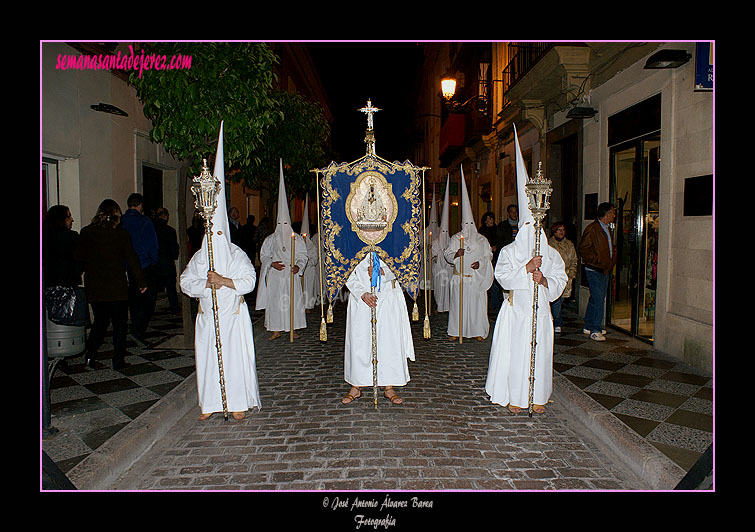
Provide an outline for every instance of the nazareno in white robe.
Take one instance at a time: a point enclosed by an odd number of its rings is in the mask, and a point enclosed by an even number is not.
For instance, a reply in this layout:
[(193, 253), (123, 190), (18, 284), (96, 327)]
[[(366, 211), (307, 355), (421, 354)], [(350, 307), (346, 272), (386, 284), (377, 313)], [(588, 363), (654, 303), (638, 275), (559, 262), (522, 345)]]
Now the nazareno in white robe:
[[(485, 389), (492, 402), (505, 406), (510, 405), (525, 408), (529, 408), (529, 387), (531, 356), (532, 318), (534, 287), (532, 275), (526, 272), (526, 264), (532, 257), (534, 233), (530, 222), (521, 227), (516, 240), (501, 250), (495, 269), (495, 277), (504, 289), (511, 291), (502, 305), (498, 315), (493, 334)], [(538, 309), (533, 403), (545, 406), (552, 393), (554, 331), (549, 303), (556, 300), (563, 291), (567, 280), (564, 263), (559, 253), (548, 245), (544, 232), (541, 232), (540, 251), (542, 258), (541, 270), (548, 282), (548, 288), (538, 284)]]
[[(487, 311), (487, 290), (491, 287), (493, 280), (492, 251), (486, 238), (474, 232), (472, 237), (465, 239), (463, 293), (462, 338), (474, 338), (478, 337), (487, 338), (490, 326)], [(449, 243), (444, 252), (445, 260), (453, 264), (452, 274), (450, 282), (448, 323), (447, 334), (451, 336), (459, 336), (459, 304), (461, 257), (453, 258), (459, 248), (461, 233), (457, 233), (449, 239)], [(479, 262), (479, 266), (476, 270), (471, 267), (474, 262)]]
[[(288, 238), (283, 237), (284, 245), (279, 243), (275, 232), (266, 238), (260, 250), (261, 271), (260, 276), (260, 283), (257, 293), (256, 310), (265, 310), (264, 324), (267, 331), (290, 331), (291, 267), (291, 244), (290, 233)], [(299, 272), (294, 275), (294, 330), (307, 327), (302, 288), (301, 278), (308, 260), (307, 249), (303, 238), (299, 235), (295, 235), (294, 264), (299, 267)], [(279, 261), (286, 265), (284, 269), (279, 271), (272, 267), (274, 261)]]
[(305, 310), (313, 309), (319, 296), (315, 294), (315, 290), (320, 287), (317, 283), (317, 279), (319, 275), (319, 270), (318, 243), (319, 239), (315, 236), (315, 241), (309, 235), (305, 240), (307, 255), (308, 259), (302, 274), (302, 286), (304, 306)]
[[(375, 290), (378, 298), (376, 314), (378, 386), (404, 386), (410, 379), (407, 360), (415, 360), (414, 349), (405, 297), (403, 291), (393, 273), (381, 259), (380, 266), (382, 271), (380, 291)], [(361, 298), (362, 294), (369, 292), (371, 283), (368, 268), (371, 262), (372, 256), (369, 252), (352, 272), (345, 283), (350, 293), (348, 297), (344, 363), (344, 380), (353, 386), (360, 387), (373, 386), (372, 341), (371, 309)]]
[[(244, 251), (236, 245), (230, 244), (230, 260), (219, 274), (234, 280), (235, 289), (223, 287), (216, 290), (216, 294), (219, 313), (219, 324), (227, 406), (229, 412), (244, 412), (249, 409), (261, 406), (256, 370), (255, 351), (251, 318), (243, 296), (255, 288), (256, 274), (252, 264)], [(195, 253), (180, 277), (180, 285), (183, 292), (190, 297), (199, 298), (199, 308), (195, 323), (195, 348), (196, 370), (199, 404), (203, 414), (223, 411), (211, 291), (206, 285), (209, 266), (205, 253)]]
[(432, 278), (433, 296), (436, 303), (436, 310), (439, 312), (447, 312), (449, 308), (450, 289), (451, 279), (453, 275), (453, 265), (445, 260), (445, 250), (440, 238), (434, 238), (430, 250), (432, 265)]

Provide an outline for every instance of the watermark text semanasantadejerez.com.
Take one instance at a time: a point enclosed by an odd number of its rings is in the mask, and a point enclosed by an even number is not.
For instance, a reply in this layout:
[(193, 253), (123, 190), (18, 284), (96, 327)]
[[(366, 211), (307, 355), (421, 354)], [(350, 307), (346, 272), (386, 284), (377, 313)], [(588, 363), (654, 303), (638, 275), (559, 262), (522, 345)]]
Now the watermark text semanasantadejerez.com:
[(140, 54), (135, 55), (132, 45), (129, 45), (130, 54), (118, 52), (109, 54), (89, 55), (74, 55), (58, 54), (56, 69), (63, 70), (73, 69), (78, 70), (138, 70), (140, 79), (144, 70), (158, 70), (191, 69), (192, 56), (178, 54), (170, 57), (153, 53), (147, 54), (143, 48)]

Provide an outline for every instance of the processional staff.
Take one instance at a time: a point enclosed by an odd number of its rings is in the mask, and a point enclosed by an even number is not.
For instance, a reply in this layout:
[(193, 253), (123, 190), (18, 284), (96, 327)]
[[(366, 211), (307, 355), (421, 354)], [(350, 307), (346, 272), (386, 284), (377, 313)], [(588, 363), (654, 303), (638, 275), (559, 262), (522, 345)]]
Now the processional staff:
[(463, 342), (463, 290), (464, 268), (464, 239), (463, 235), (460, 235), (460, 268), (459, 293), (459, 343), (462, 344)]
[[(540, 252), (540, 233), (543, 221), (549, 208), (549, 198), (552, 192), (551, 181), (545, 178), (542, 173), (542, 162), (539, 162), (535, 179), (528, 179), (524, 188), (529, 200), (529, 208), (534, 220), (535, 244), (532, 256), (538, 256)], [(537, 322), (538, 300), (539, 287), (537, 282), (533, 280), (534, 285), (533, 298), (532, 330), (529, 390), (529, 416), (532, 417), (534, 405), (534, 392)]]
[[(209, 271), (215, 272), (213, 251), (212, 226), (212, 219), (217, 207), (217, 196), (221, 189), (221, 183), (210, 173), (206, 159), (203, 159), (202, 171), (199, 176), (194, 177), (191, 191), (195, 198), (195, 207), (204, 220), (205, 232), (208, 250)], [(228, 421), (228, 413), (224, 375), (218, 311), (217, 294), (216, 288), (213, 283), (211, 287), (213, 315), (215, 330), (215, 336), (219, 370), (219, 378), (222, 398), (224, 418)]]
[(294, 277), (295, 279), (293, 268), (294, 268), (295, 254), (295, 234), (296, 233), (292, 232), (291, 237), (291, 262), (290, 269), (291, 267), (290, 282), (290, 342), (293, 343), (294, 339)]
[(320, 196), (319, 181), (319, 170), (312, 170), (316, 175), (316, 191), (317, 213), (317, 231), (318, 261), (318, 265), (320, 284), (319, 282), (320, 290), (321, 321), (320, 326), (320, 341), (327, 341), (327, 328), (324, 316), (324, 298), (323, 289), (322, 266), (322, 247), (323, 245), (320, 218), (320, 207), (319, 200)]
[[(422, 223), (423, 245), (423, 266), (425, 307), (425, 316), (423, 326), (423, 335), (425, 339), (429, 339), (431, 336), (431, 332), (429, 318), (429, 300), (428, 277), (428, 268), (430, 264), (428, 261), (428, 240), (426, 232), (426, 224), (425, 219), (426, 211), (425, 202), (426, 198), (425, 193), (425, 170), (430, 169), (424, 166), (422, 169)], [(432, 234), (430, 231), (430, 243)]]

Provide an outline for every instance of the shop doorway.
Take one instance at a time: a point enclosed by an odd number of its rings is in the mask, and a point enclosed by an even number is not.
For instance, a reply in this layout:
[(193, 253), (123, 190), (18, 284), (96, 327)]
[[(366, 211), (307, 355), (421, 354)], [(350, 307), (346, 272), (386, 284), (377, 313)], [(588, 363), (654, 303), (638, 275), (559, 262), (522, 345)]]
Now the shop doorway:
[(616, 207), (616, 213), (614, 233), (617, 249), (617, 261), (610, 280), (611, 289), (607, 296), (607, 322), (611, 325), (642, 339), (652, 343), (654, 337), (659, 223), (660, 145), (660, 132), (655, 132), (642, 138), (620, 144), (610, 149), (611, 177), (611, 201)]
[(160, 169), (145, 165), (142, 165), (142, 171), (144, 206), (144, 214), (152, 217), (158, 208), (163, 206), (163, 173)]

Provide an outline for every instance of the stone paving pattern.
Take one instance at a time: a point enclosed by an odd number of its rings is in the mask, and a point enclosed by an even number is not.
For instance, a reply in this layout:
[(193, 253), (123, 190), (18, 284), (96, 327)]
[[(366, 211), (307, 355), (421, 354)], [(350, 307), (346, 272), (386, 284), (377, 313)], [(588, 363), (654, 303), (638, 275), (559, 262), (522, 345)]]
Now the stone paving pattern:
[[(378, 411), (372, 404), (371, 390), (351, 405), (341, 405), (339, 399), (349, 388), (343, 381), (344, 303), (336, 303), (336, 322), (328, 326), (328, 343), (318, 342), (319, 309), (308, 317), (309, 328), (291, 345), (287, 336), (270, 343), (262, 326), (262, 313), (253, 311), (263, 409), (238, 422), (217, 415), (201, 424), (193, 408), (120, 483), (120, 489), (510, 489), (639, 489), (643, 487), (615, 456), (557, 403), (551, 403), (545, 416), (516, 416), (489, 402), (483, 390), (491, 341), (447, 342), (445, 331), (447, 314), (432, 314), (432, 340), (423, 340), (421, 322), (412, 322), (417, 360), (410, 365), (412, 380), (401, 393), (406, 403), (393, 406), (381, 396)], [(606, 342), (594, 343), (581, 334), (582, 321), (567, 306), (564, 333), (555, 340), (554, 370), (612, 415), (688, 472), (713, 439), (713, 385), (711, 377), (655, 350), (649, 345), (611, 329)], [(131, 366), (120, 371), (111, 370), (107, 344), (95, 371), (84, 369), (82, 356), (68, 358), (58, 366), (51, 382), (52, 422), (58, 433), (42, 440), (42, 448), (65, 474), (85, 464), (92, 453), (112, 452), (124, 428), (141, 421), (140, 431), (150, 433), (144, 413), (157, 405), (171, 411), (169, 394), (194, 385), (193, 351), (166, 347), (182, 332), (180, 316), (171, 316), (162, 297), (149, 332), (152, 349), (129, 344)]]
[(309, 326), (292, 345), (286, 337), (270, 342), (263, 331), (256, 330), (257, 367), (263, 407), (239, 422), (216, 413), (209, 421), (199, 422), (198, 409), (190, 411), (172, 432), (115, 486), (119, 489), (158, 490), (614, 490), (647, 488), (613, 455), (593, 440), (554, 402), (544, 415), (513, 415), (504, 408), (490, 403), (484, 391), (490, 341), (448, 342), (445, 332), (447, 314), (432, 316), (432, 340), (423, 340), (422, 321), (412, 323), (417, 361), (410, 363), (411, 382), (400, 391), (405, 404), (393, 405), (380, 395), (377, 411), (374, 407), (371, 389), (364, 389), (362, 398), (343, 406), (339, 398), (349, 390), (343, 379), (344, 311), (336, 305), (335, 323), (328, 326), (328, 342), (318, 341), (319, 313), (308, 315)]

